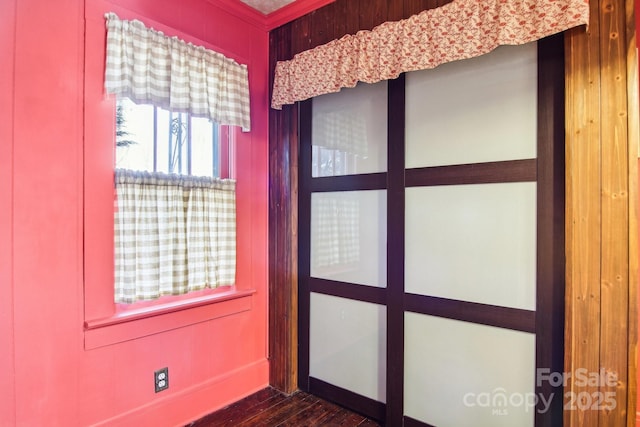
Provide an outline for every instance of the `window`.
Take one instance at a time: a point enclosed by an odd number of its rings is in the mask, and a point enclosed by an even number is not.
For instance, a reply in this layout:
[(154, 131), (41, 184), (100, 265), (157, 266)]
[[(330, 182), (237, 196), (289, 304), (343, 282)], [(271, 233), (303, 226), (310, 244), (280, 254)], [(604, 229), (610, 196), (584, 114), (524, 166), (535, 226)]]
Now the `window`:
[[(98, 2), (87, 7), (84, 67), (86, 71), (84, 83), (84, 143), (82, 161), (83, 188), (82, 214), (83, 254), (83, 288), (85, 348), (92, 349), (238, 313), (250, 312), (265, 305), (264, 292), (267, 274), (267, 216), (268, 151), (266, 142), (268, 135), (266, 111), (257, 111), (251, 122), (251, 132), (242, 132), (244, 115), (232, 119), (218, 116), (214, 121), (219, 127), (221, 167), (228, 158), (229, 171), (220, 170), (220, 177), (236, 178), (236, 266), (235, 285), (142, 301), (133, 304), (115, 303), (114, 194), (114, 173), (116, 157), (115, 137), (117, 100), (125, 97), (140, 105), (154, 104), (165, 110), (188, 112), (193, 117), (211, 119), (207, 112), (193, 113), (188, 109), (178, 109), (162, 99), (141, 100), (139, 95), (104, 90), (110, 14), (107, 15), (107, 31), (105, 31), (105, 14), (108, 8), (127, 20), (142, 19), (146, 26), (205, 48), (209, 55), (220, 51), (227, 56), (224, 63), (239, 74), (248, 67), (264, 76), (267, 65), (254, 51), (244, 45), (237, 46), (235, 31), (205, 33), (194, 31), (199, 24), (212, 23), (204, 18), (169, 16), (148, 5), (133, 11), (120, 7), (121, 2)], [(267, 94), (267, 82), (260, 78), (251, 79), (257, 93)], [(229, 133), (230, 145), (228, 155), (224, 151), (225, 132)], [(136, 125), (131, 119), (125, 129), (133, 133)], [(242, 80), (237, 76), (233, 78), (235, 91)], [(214, 112), (229, 112), (227, 108), (215, 107)], [(145, 56), (135, 52), (132, 61)], [(226, 92), (224, 87), (216, 92), (221, 96)], [(224, 106), (224, 102), (214, 101), (219, 106)], [(221, 77), (230, 80), (229, 76), (222, 73)]]
[(249, 97), (247, 68), (220, 54), (146, 28), (140, 21), (122, 21), (113, 14), (107, 14), (107, 51), (104, 88), (118, 97), (116, 108), (116, 159), (115, 184), (116, 202), (114, 220), (115, 302), (125, 304), (234, 284), (236, 261), (236, 218), (235, 181), (230, 179), (228, 130), (223, 125), (237, 125), (249, 131)]
[(116, 168), (123, 169), (184, 175), (205, 176), (224, 178), (230, 178), (231, 167), (230, 127), (216, 124), (208, 118), (192, 116), (183, 112), (176, 113), (150, 104), (137, 104), (125, 97), (117, 99), (116, 112)]
[(187, 113), (169, 111), (153, 105), (137, 105), (127, 98), (120, 98), (116, 105), (116, 157), (115, 186), (116, 198), (114, 243), (115, 275), (115, 302), (124, 304), (235, 284), (235, 184), (233, 180), (219, 178), (223, 174), (228, 178), (229, 169), (228, 130), (205, 118), (193, 117)]

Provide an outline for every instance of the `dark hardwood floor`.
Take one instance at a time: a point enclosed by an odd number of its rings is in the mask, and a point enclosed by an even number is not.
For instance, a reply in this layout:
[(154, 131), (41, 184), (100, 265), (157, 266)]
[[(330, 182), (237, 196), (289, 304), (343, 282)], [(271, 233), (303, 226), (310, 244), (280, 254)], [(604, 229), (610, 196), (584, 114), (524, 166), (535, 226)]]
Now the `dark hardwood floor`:
[(379, 424), (360, 415), (349, 411), (339, 406), (303, 392), (297, 392), (289, 397), (271, 388), (266, 388), (244, 399), (192, 423), (188, 427), (233, 427), (262, 426), (266, 427), (323, 426), (364, 427), (379, 426)]

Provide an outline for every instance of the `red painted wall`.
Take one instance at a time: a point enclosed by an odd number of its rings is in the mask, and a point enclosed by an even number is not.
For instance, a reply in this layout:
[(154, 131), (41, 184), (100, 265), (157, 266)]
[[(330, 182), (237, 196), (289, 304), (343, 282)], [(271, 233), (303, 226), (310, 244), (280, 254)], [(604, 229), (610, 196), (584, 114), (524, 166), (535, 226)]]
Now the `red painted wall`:
[[(268, 33), (205, 0), (88, 0), (1, 0), (0, 11), (0, 207), (0, 425), (181, 425), (267, 385), (268, 381), (267, 343), (267, 238)], [(138, 18), (194, 41), (201, 41), (249, 65), (253, 132), (238, 135), (238, 289), (255, 289), (247, 310), (210, 320), (199, 318), (192, 324), (174, 329), (163, 324), (162, 331), (93, 348), (85, 347), (85, 322), (113, 314), (113, 304), (98, 282), (112, 281), (112, 235), (107, 226), (112, 214), (112, 199), (104, 201), (105, 193), (89, 194), (83, 190), (95, 187), (98, 173), (112, 168), (112, 100), (106, 100), (100, 91), (104, 23), (103, 12), (113, 9), (123, 18)], [(168, 365), (171, 383), (169, 390), (154, 394), (153, 371)], [(196, 308), (180, 313), (182, 319), (196, 318)], [(161, 318), (146, 319), (145, 327), (159, 327)], [(96, 248), (102, 248), (105, 258), (95, 258)], [(140, 330), (142, 323), (133, 322), (126, 327)], [(219, 302), (223, 312), (234, 302)], [(111, 203), (111, 211), (104, 212), (98, 209)], [(86, 230), (92, 230), (91, 239), (85, 239)]]
[(0, 115), (2, 123), (0, 127), (0, 425), (15, 425), (14, 353), (13, 348), (13, 290), (11, 254), (12, 250), (12, 231), (13, 211), (11, 207), (12, 183), (13, 129), (13, 88), (14, 64), (13, 53), (15, 41), (15, 23), (13, 19), (16, 7), (16, 0), (0, 1)]

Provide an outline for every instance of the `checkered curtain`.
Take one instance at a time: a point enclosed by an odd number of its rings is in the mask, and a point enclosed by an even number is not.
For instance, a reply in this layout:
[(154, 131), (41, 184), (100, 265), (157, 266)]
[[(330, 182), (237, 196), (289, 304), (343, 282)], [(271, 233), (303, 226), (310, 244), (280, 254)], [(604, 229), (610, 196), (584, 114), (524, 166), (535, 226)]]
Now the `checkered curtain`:
[(106, 17), (107, 35), (107, 51), (105, 75), (105, 88), (107, 93), (128, 97), (137, 103), (149, 103), (176, 112), (186, 112), (192, 115), (209, 118), (218, 124), (241, 126), (244, 131), (250, 131), (250, 109), (248, 75), (247, 66), (236, 62), (219, 53), (188, 43), (177, 38), (165, 36), (162, 32), (147, 28), (138, 20), (129, 21), (121, 20), (113, 13), (107, 13)]
[(117, 203), (115, 217), (115, 301), (119, 303), (131, 303), (136, 301), (153, 299), (166, 295), (178, 295), (192, 291), (235, 284), (236, 241), (235, 180), (174, 175), (116, 169), (115, 177)]

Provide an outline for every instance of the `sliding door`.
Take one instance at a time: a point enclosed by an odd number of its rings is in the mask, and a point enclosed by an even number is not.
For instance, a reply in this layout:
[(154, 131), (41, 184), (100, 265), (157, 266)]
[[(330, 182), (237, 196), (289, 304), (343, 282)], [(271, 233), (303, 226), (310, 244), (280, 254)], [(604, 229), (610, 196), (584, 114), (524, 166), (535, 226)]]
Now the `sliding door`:
[(484, 56), (407, 74), (386, 82), (363, 84), (301, 103), (300, 130), (299, 283), (300, 387), (392, 426), (513, 426), (556, 425), (562, 417), (562, 389), (548, 384), (549, 373), (562, 372), (563, 288), (563, 87), (562, 38), (554, 37), (530, 45), (501, 47)]

